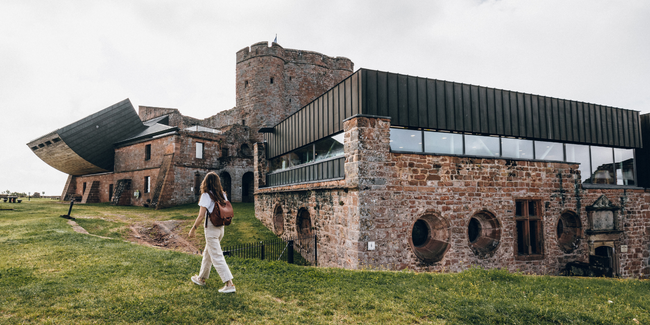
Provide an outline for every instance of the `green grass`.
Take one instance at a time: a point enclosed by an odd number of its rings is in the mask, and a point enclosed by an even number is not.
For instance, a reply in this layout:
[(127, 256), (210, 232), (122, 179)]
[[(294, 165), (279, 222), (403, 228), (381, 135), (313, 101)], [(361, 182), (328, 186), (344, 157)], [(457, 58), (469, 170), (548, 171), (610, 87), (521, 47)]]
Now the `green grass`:
[[(200, 267), (200, 256), (135, 245), (119, 239), (106, 239), (75, 233), (60, 215), (67, 213), (67, 206), (46, 200), (34, 200), (10, 205), (15, 211), (0, 210), (0, 324), (88, 324), (92, 323), (191, 324), (261, 323), (290, 324), (316, 323), (469, 324), (621, 324), (650, 324), (650, 282), (646, 280), (590, 279), (512, 274), (505, 271), (472, 269), (459, 274), (440, 274), (405, 272), (361, 271), (294, 266), (283, 263), (232, 258), (228, 260), (239, 292), (229, 295), (219, 294), (220, 282), (214, 270), (206, 288), (195, 286), (188, 280)], [(174, 214), (189, 216), (197, 212), (196, 206), (155, 211), (133, 207), (112, 207), (104, 205), (78, 205), (72, 212), (89, 216), (122, 216), (94, 223), (97, 230), (109, 234), (130, 218), (142, 221), (150, 217), (157, 220), (175, 219)], [(225, 236), (244, 236), (246, 227), (233, 230)], [(234, 207), (244, 214), (245, 204)], [(252, 229), (257, 229), (254, 220), (250, 220)], [(267, 235), (253, 234), (246, 239)]]

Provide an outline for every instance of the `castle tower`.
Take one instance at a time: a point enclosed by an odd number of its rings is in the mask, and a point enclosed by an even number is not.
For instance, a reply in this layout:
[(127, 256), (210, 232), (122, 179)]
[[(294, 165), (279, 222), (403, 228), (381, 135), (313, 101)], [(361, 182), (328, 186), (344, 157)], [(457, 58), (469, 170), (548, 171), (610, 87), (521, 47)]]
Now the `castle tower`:
[(237, 52), (236, 79), (236, 104), (240, 114), (240, 123), (250, 126), (255, 131), (263, 127), (272, 127), (353, 73), (353, 64), (351, 60), (341, 57), (332, 58), (319, 53), (289, 49), (285, 49), (275, 42), (269, 47), (267, 42), (260, 42)]

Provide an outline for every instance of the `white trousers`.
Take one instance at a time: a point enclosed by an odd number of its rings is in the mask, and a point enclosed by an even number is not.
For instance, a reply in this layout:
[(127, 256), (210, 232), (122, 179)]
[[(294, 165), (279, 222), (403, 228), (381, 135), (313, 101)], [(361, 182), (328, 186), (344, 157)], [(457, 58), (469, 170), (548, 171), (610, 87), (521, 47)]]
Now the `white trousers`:
[(210, 274), (211, 267), (213, 264), (223, 283), (227, 282), (233, 278), (225, 259), (220, 244), (220, 242), (224, 235), (224, 226), (216, 227), (209, 222), (208, 223), (208, 227), (204, 228), (205, 232), (206, 246), (203, 252), (202, 264), (200, 270), (199, 277), (203, 279), (208, 279)]

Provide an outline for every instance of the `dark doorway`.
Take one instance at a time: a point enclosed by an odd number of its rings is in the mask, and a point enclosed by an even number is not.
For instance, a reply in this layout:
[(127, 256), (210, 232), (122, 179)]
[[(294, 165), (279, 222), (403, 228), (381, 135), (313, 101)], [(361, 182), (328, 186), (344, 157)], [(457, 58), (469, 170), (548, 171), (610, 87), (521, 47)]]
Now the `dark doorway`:
[(231, 177), (228, 172), (222, 172), (220, 176), (220, 177), (223, 190), (225, 191), (228, 198), (228, 200), (232, 201), (231, 188)]
[(616, 274), (614, 266), (614, 252), (612, 247), (606, 246), (600, 246), (595, 249), (595, 255), (589, 255), (589, 263), (591, 267), (597, 270), (597, 275), (604, 275), (608, 277), (612, 277)]
[(253, 172), (248, 172), (243, 175), (242, 182), (242, 202), (254, 202), (254, 176)]

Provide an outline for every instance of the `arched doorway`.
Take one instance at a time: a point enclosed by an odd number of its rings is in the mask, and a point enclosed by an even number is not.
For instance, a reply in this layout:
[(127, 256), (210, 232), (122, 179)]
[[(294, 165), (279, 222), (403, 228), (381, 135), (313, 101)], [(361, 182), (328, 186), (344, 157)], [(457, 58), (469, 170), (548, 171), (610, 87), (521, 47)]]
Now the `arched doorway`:
[(301, 208), (298, 212), (296, 223), (297, 238), (295, 242), (295, 247), (300, 254), (309, 262), (314, 263), (317, 257), (316, 249), (316, 239), (314, 235), (310, 213), (306, 208)]
[(254, 176), (253, 172), (248, 172), (243, 175), (242, 182), (242, 202), (254, 202)]
[(229, 173), (224, 171), (220, 174), (221, 182), (223, 189), (226, 193), (227, 194), (228, 200), (232, 200), (231, 189), (231, 177)]

